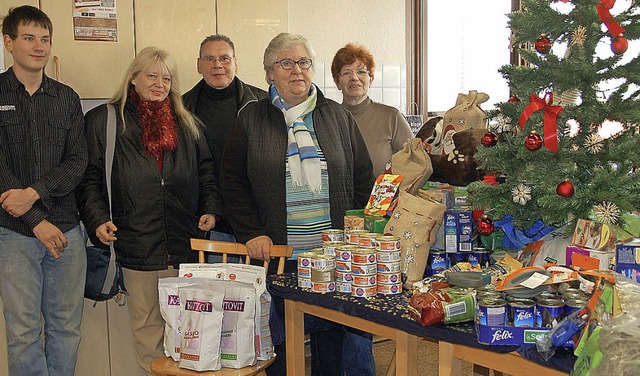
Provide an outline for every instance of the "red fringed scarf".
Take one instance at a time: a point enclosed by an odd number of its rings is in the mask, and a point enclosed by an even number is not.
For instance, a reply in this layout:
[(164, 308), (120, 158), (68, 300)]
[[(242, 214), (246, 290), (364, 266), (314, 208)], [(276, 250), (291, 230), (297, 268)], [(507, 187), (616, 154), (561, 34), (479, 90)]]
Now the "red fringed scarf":
[(157, 159), (161, 170), (162, 166), (164, 152), (175, 150), (178, 142), (177, 126), (174, 113), (168, 96), (162, 101), (149, 101), (142, 99), (135, 89), (131, 87), (128, 94), (136, 108), (139, 121), (143, 131), (143, 136), (142, 140), (146, 154)]

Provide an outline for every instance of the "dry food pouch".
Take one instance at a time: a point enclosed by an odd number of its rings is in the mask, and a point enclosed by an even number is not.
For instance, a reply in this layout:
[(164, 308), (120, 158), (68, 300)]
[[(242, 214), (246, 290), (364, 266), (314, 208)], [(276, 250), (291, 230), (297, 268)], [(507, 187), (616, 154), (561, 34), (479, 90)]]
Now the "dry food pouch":
[(380, 174), (377, 179), (372, 190), (370, 197), (364, 211), (365, 214), (370, 215), (383, 215), (387, 214), (387, 210), (393, 200), (404, 177), (399, 175), (385, 174)]
[(216, 281), (225, 285), (225, 296), (223, 302), (223, 309), (224, 313), (221, 334), (221, 342), (220, 346), (222, 367), (239, 369), (256, 363), (256, 357), (254, 339), (254, 324), (256, 309), (256, 295), (255, 288), (251, 284), (234, 281)]
[(181, 347), (179, 367), (199, 371), (214, 371), (221, 369), (220, 349), (223, 312), (222, 308), (223, 304), (224, 294), (214, 290), (207, 284), (199, 284), (179, 288), (179, 293), (182, 323), (181, 328)]
[(179, 295), (179, 288), (194, 284), (195, 281), (184, 278), (163, 278), (158, 280), (159, 299), (160, 309), (162, 317), (165, 322), (164, 337), (163, 343), (165, 356), (170, 356), (175, 361), (180, 361), (180, 343), (181, 311)]

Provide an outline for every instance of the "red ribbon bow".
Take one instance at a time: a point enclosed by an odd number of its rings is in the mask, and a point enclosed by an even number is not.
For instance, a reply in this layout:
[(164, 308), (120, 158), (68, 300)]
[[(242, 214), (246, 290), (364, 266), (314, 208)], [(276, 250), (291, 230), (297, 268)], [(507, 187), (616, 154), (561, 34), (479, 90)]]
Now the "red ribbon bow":
[(557, 121), (557, 117), (564, 109), (560, 106), (553, 106), (553, 93), (549, 92), (545, 96), (543, 100), (534, 94), (530, 95), (530, 103), (521, 114), (519, 121), (520, 129), (523, 129), (526, 122), (532, 114), (539, 110), (544, 109), (544, 146), (553, 152), (558, 153)]
[(601, 21), (606, 25), (609, 32), (612, 36), (616, 37), (622, 34), (626, 31), (623, 27), (618, 24), (610, 13), (610, 9), (612, 9), (615, 3), (615, 0), (602, 0), (600, 4), (596, 6), (597, 12)]

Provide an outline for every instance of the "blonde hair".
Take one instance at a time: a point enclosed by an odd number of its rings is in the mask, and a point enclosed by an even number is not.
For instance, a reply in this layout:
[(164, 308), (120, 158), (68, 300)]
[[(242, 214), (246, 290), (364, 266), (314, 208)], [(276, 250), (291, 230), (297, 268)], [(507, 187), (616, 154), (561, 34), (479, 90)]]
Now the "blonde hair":
[(177, 64), (167, 51), (154, 47), (146, 47), (138, 53), (131, 63), (117, 92), (110, 98), (109, 103), (114, 104), (119, 103), (119, 112), (124, 126), (126, 127), (124, 116), (124, 110), (132, 80), (141, 72), (158, 63), (160, 63), (166, 66), (171, 76), (171, 84), (170, 91), (168, 95), (173, 109), (178, 119), (178, 124), (186, 129), (187, 133), (195, 139), (201, 138), (201, 122), (186, 109), (183, 104), (179, 89), (177, 70)]

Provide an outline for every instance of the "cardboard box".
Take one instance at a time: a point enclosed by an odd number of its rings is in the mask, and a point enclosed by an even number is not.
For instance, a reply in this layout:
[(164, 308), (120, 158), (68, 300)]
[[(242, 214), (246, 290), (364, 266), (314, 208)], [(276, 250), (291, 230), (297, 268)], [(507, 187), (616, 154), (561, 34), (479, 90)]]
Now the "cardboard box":
[(579, 247), (597, 250), (609, 248), (612, 248), (615, 241), (615, 235), (612, 229), (607, 225), (594, 221), (582, 219), (578, 219), (571, 242), (571, 244)]
[(383, 234), (386, 225), (390, 218), (382, 216), (370, 216), (368, 215), (364, 217), (364, 229), (371, 232), (376, 233)]
[(640, 239), (633, 239), (627, 242), (616, 245), (616, 263), (615, 268), (616, 272), (620, 273), (635, 281), (640, 283)]
[(587, 249), (576, 246), (568, 246), (566, 249), (566, 261), (568, 265), (580, 268), (582, 270), (607, 269), (613, 269), (614, 253), (612, 252), (605, 252)]
[[(547, 336), (552, 328), (526, 327), (500, 326), (495, 326), (477, 325), (477, 334), (478, 342), (487, 345), (499, 345), (522, 346), (535, 346), (537, 338)], [(563, 347), (571, 347), (575, 344), (572, 339), (563, 345)]]
[(445, 250), (447, 253), (464, 252), (469, 252), (473, 250), (474, 242), (474, 223), (472, 217), (472, 211), (467, 211), (447, 210), (444, 215), (444, 236)]
[(422, 198), (432, 200), (445, 205), (446, 209), (452, 209), (454, 205), (454, 194), (453, 190), (449, 189), (440, 189), (431, 188), (427, 189), (419, 189), (418, 196)]

